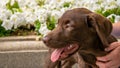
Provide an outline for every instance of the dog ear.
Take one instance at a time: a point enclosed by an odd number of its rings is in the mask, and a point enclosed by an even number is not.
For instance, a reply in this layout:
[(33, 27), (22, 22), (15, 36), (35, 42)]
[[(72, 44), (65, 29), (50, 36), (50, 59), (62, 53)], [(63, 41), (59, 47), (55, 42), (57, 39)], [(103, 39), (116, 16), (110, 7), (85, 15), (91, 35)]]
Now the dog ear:
[(87, 21), (86, 22), (88, 26), (89, 27), (93, 28), (96, 32), (101, 41), (103, 45), (103, 47), (107, 47), (109, 44), (107, 38), (110, 34), (112, 30), (112, 24), (109, 20), (102, 16), (98, 14), (93, 14), (95, 13), (91, 14), (88, 14), (87, 17)]

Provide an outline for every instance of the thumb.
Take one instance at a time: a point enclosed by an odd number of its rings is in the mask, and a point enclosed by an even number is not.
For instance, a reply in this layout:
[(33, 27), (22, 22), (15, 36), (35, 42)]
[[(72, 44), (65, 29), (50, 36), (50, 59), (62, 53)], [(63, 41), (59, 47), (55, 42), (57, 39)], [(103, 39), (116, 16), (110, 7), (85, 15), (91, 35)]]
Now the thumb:
[(105, 48), (105, 51), (110, 51), (118, 47), (119, 45), (120, 47), (120, 42), (115, 42), (111, 43), (109, 47)]
[(112, 54), (110, 53), (104, 56), (98, 57), (96, 57), (97, 61), (105, 62), (109, 62), (111, 60)]
[(108, 62), (110, 60), (109, 57), (110, 56), (105, 55), (107, 56), (97, 57), (96, 57), (98, 61), (104, 62)]

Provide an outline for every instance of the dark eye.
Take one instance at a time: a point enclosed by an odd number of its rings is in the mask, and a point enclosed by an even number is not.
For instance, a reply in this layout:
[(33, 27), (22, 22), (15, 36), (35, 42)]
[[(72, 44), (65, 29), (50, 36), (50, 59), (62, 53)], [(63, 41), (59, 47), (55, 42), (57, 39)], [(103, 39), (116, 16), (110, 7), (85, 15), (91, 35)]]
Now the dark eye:
[(74, 22), (70, 20), (66, 20), (64, 23), (64, 29), (67, 31), (72, 31), (74, 28)]
[(65, 22), (65, 28), (67, 28), (71, 26), (70, 21), (68, 20), (66, 21)]

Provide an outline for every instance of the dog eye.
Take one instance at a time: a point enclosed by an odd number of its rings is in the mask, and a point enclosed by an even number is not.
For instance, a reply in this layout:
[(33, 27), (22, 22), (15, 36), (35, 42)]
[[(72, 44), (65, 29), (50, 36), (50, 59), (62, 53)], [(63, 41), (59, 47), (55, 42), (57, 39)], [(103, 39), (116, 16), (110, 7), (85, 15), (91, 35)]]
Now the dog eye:
[(69, 24), (70, 22), (70, 20), (66, 20), (65, 23), (65, 24)]
[(66, 28), (71, 27), (71, 25), (70, 24), (66, 24), (65, 27)]
[(69, 20), (68, 20), (64, 22), (64, 28), (65, 30), (70, 32), (71, 31), (74, 29), (74, 22)]
[(65, 28), (71, 27), (74, 27), (75, 25), (74, 21), (70, 20), (67, 20), (67, 22), (66, 20), (64, 24)]
[(70, 21), (68, 20), (66, 21), (65, 22), (65, 28), (67, 28), (71, 26)]

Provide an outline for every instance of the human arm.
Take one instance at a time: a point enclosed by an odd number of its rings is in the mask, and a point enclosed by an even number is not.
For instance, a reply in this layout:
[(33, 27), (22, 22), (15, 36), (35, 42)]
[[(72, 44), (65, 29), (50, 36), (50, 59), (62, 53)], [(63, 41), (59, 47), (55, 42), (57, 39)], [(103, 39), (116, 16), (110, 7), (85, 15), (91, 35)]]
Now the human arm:
[[(114, 42), (114, 43), (110, 44), (110, 46), (108, 48), (105, 49), (106, 51), (111, 51), (108, 55), (102, 57), (97, 57), (97, 62), (96, 63), (100, 68), (119, 68), (120, 67), (120, 42)], [(112, 51), (111, 50), (112, 50)]]

